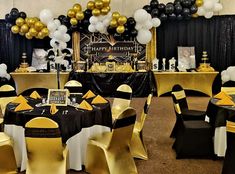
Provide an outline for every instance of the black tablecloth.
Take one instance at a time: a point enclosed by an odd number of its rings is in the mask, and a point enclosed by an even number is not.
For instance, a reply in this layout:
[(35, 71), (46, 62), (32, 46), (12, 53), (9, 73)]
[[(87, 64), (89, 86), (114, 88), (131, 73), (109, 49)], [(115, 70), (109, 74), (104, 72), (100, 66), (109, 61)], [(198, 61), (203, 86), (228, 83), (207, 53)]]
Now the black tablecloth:
[[(34, 106), (42, 101), (29, 98), (26, 98), (30, 101), (28, 103), (35, 108), (31, 111), (21, 111), (15, 112), (14, 109), (18, 104), (9, 103), (7, 106), (4, 119), (4, 124), (12, 124), (24, 127), (27, 122), (33, 118), (40, 116), (48, 117), (48, 118), (52, 119), (58, 123), (61, 131), (62, 139), (64, 143), (71, 137), (76, 134), (80, 132), (82, 128), (90, 127), (94, 125), (101, 125), (106, 126), (112, 128), (112, 119), (110, 105), (109, 103), (105, 104), (99, 104), (93, 105), (93, 110), (89, 111), (80, 109), (76, 110), (73, 106), (62, 106), (56, 107), (60, 110), (56, 114), (52, 115), (50, 113), (50, 107), (48, 106), (38, 107)], [(80, 103), (82, 99), (81, 99), (76, 102)], [(91, 100), (87, 100), (90, 104)], [(45, 111), (43, 114), (43, 109)]]
[(83, 91), (84, 93), (88, 91), (88, 90), (92, 90), (94, 93), (99, 94), (105, 96), (114, 97), (115, 92), (118, 86), (122, 84), (128, 84), (132, 88), (134, 97), (144, 97), (148, 96), (148, 94), (155, 91), (155, 84), (153, 76), (153, 74), (151, 71), (147, 72), (142, 72), (120, 73), (99, 73), (81, 72), (77, 72), (71, 71), (69, 79), (72, 80), (76, 80), (82, 83), (83, 87)]
[[(207, 113), (207, 115), (210, 119), (210, 123), (214, 128), (217, 127), (226, 126), (226, 120), (233, 121), (235, 121), (235, 107), (231, 106), (220, 106), (216, 105), (216, 102), (219, 100), (217, 99), (212, 98), (209, 102), (206, 113)], [(233, 95), (233, 101), (235, 101), (235, 95)]]

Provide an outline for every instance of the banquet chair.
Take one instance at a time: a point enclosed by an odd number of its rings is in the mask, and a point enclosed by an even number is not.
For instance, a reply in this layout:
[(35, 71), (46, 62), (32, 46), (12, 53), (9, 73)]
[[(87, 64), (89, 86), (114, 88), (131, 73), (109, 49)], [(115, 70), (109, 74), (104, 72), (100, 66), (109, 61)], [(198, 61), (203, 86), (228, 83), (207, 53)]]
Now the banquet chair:
[(115, 95), (112, 106), (111, 111), (112, 111), (112, 115), (113, 119), (117, 119), (115, 118), (124, 110), (128, 107), (129, 107), (131, 102), (132, 96), (132, 89), (129, 85), (125, 84), (123, 84), (119, 86), (116, 90)]
[(222, 174), (234, 174), (235, 170), (235, 138), (235, 122), (229, 121), (228, 120), (226, 125), (227, 133), (227, 147), (224, 161), (222, 170)]
[(26, 174), (44, 174), (42, 173), (51, 174), (64, 174), (68, 172), (68, 150), (66, 146), (63, 146), (60, 131), (57, 123), (49, 118), (43, 117), (36, 117), (27, 122), (25, 126), (25, 138), (27, 154), (28, 159), (27, 162)]
[(85, 168), (87, 173), (94, 174), (132, 174), (137, 173), (137, 169), (133, 158), (131, 154), (129, 146), (133, 130), (134, 125), (136, 118), (136, 112), (133, 108), (129, 107), (120, 113), (118, 117), (114, 122), (111, 132), (106, 132), (100, 135), (96, 135), (95, 137), (90, 138), (88, 142), (87, 149), (85, 164)]
[(134, 128), (131, 140), (130, 147), (131, 153), (133, 157), (138, 158), (145, 160), (149, 159), (148, 158), (147, 150), (143, 140), (143, 128), (145, 121), (146, 118), (148, 114), (149, 107), (151, 103), (152, 97), (154, 95), (150, 94), (149, 94), (147, 99), (144, 105), (144, 108), (141, 114), (140, 119), (135, 122)]
[(46, 88), (30, 88), (28, 89), (27, 89), (20, 93), (19, 95), (26, 96), (30, 96), (32, 92), (37, 91), (40, 96), (44, 96), (42, 95), (47, 96), (48, 92), (48, 89)]
[(79, 94), (77, 95), (82, 95), (83, 93), (82, 84), (79, 82), (75, 80), (71, 80), (67, 82), (66, 83), (64, 86), (65, 89), (69, 89), (68, 90), (70, 94), (71, 96), (71, 94), (74, 95)]
[(173, 104), (175, 109), (176, 118), (176, 122), (172, 131), (170, 137), (175, 137), (176, 132), (178, 128), (179, 119), (178, 118), (178, 112), (176, 112), (176, 109), (179, 110), (180, 114), (180, 118), (181, 116), (183, 120), (205, 120), (206, 111), (193, 110), (189, 109), (187, 101), (185, 92), (183, 88), (179, 84), (175, 84), (172, 89), (171, 95), (173, 100)]
[(14, 154), (12, 141), (8, 135), (2, 132), (0, 132), (0, 165), (0, 173), (3, 174), (17, 174), (17, 166), (15, 156)]
[(175, 133), (175, 141), (173, 145), (173, 149), (175, 149), (176, 153), (176, 157), (177, 159), (182, 158), (197, 158), (201, 157), (212, 158), (214, 157), (213, 141), (212, 136), (213, 138), (213, 130), (211, 126), (208, 122), (201, 120), (190, 120), (184, 121), (180, 111), (178, 108), (180, 107), (175, 107), (175, 111), (177, 114), (177, 129)]

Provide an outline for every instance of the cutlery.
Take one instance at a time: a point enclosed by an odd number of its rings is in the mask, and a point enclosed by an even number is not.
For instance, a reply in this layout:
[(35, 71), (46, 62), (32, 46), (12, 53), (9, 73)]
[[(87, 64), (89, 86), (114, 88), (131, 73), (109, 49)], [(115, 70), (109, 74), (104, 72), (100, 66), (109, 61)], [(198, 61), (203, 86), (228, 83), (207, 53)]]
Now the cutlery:
[(45, 109), (43, 109), (41, 113), (41, 115), (43, 115), (45, 111)]

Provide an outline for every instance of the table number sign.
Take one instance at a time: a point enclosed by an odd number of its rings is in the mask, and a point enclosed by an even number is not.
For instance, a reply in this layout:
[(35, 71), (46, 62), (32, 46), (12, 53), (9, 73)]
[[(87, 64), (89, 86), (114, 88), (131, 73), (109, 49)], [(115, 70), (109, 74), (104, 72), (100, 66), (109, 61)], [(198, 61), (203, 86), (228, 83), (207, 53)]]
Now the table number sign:
[(66, 89), (49, 89), (48, 93), (48, 97), (47, 104), (50, 105), (53, 103), (58, 106), (67, 106), (68, 92), (68, 90)]

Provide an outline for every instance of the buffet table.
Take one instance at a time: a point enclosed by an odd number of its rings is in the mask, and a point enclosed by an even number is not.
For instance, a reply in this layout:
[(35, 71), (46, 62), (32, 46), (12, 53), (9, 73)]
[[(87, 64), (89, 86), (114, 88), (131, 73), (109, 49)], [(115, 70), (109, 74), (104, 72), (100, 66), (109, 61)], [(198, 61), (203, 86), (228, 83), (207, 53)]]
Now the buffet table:
[(133, 91), (133, 96), (136, 97), (145, 97), (155, 89), (153, 79), (154, 81), (153, 76), (151, 71), (145, 72), (111, 72), (103, 73), (81, 72), (76, 72), (72, 71), (70, 74), (70, 80), (76, 80), (82, 83), (84, 92), (88, 91), (86, 90), (91, 90), (97, 94), (99, 94), (105, 96), (114, 97), (115, 92), (118, 86), (122, 84), (126, 84), (130, 85)]
[[(27, 73), (12, 72), (10, 74), (15, 82), (16, 90), (17, 94), (19, 94), (25, 90), (31, 88), (41, 88), (56, 89), (58, 88), (57, 79), (57, 72), (25, 72)], [(68, 81), (69, 77), (69, 72), (60, 72), (59, 77), (60, 75), (60, 88), (63, 88), (65, 83)]]
[[(45, 117), (52, 119), (58, 123), (60, 130), (62, 138), (63, 143), (67, 144), (69, 151), (70, 169), (81, 170), (85, 160), (86, 148), (88, 139), (95, 134), (104, 132), (105, 131), (109, 131), (112, 126), (112, 119), (110, 105), (109, 103), (103, 104), (92, 104), (93, 110), (90, 111), (81, 109), (77, 109), (71, 106), (58, 106), (59, 111), (53, 115), (50, 114), (50, 106), (40, 106), (41, 99), (34, 99), (27, 97), (28, 102), (33, 108), (33, 110), (20, 111), (16, 112), (14, 110), (17, 104), (11, 103), (8, 104), (6, 110), (4, 120), (5, 125), (4, 130), (9, 136), (11, 136), (14, 142), (14, 152), (16, 157), (17, 165), (22, 171), (26, 169), (27, 156), (25, 144), (24, 129), (26, 123), (33, 118), (40, 116)], [(83, 100), (82, 99), (76, 101), (79, 103)], [(90, 104), (92, 99), (87, 99)]]
[(173, 86), (177, 84), (181, 85), (184, 89), (189, 90), (193, 90), (201, 92), (210, 96), (212, 96), (212, 86), (215, 78), (218, 74), (220, 72), (154, 72), (154, 77), (156, 82), (157, 90), (157, 95), (160, 96), (166, 93), (171, 91)]

